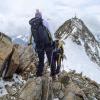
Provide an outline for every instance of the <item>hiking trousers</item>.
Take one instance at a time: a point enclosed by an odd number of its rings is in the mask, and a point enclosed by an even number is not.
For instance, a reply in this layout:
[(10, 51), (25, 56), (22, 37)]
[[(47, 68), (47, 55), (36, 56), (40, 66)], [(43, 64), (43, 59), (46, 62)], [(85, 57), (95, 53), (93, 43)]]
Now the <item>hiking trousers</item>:
[(52, 47), (48, 45), (43, 47), (38, 47), (38, 45), (36, 49), (38, 56), (39, 60), (37, 68), (36, 76), (38, 77), (43, 75), (44, 64), (45, 54), (46, 54), (49, 64), (49, 65), (51, 69), (51, 76), (54, 76), (55, 74), (55, 68), (56, 70), (55, 65), (54, 67), (51, 63), (51, 60), (52, 56), (51, 58), (52, 54)]

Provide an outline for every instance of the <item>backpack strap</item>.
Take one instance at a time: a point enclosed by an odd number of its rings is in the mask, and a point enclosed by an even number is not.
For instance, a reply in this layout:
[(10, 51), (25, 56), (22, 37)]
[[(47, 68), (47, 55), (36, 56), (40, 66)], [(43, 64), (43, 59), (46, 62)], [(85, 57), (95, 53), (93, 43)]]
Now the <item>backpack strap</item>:
[(32, 43), (33, 36), (31, 32), (29, 39), (29, 44), (33, 44)]
[(48, 35), (49, 41), (53, 41), (52, 36), (50, 32), (47, 27), (43, 25)]

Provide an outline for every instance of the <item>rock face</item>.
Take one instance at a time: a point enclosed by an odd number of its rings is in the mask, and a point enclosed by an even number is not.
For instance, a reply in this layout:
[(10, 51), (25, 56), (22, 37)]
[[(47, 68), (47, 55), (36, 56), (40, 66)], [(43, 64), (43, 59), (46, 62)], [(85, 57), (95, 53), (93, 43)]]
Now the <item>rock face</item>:
[[(71, 100), (98, 100), (100, 99), (99, 95), (100, 97), (100, 91), (99, 93), (100, 87), (100, 85), (95, 82), (84, 76), (82, 76), (82, 74), (75, 73), (75, 71), (72, 71), (68, 73), (64, 72), (63, 71), (61, 76), (60, 74), (60, 78), (61, 82), (64, 86), (64, 88), (62, 88), (62, 89), (64, 96), (61, 100), (68, 100), (66, 99)], [(64, 77), (70, 77), (68, 78), (70, 79), (66, 78), (67, 79), (66, 81)]]
[(36, 54), (35, 50), (32, 48), (32, 44), (31, 46), (25, 46), (14, 44), (12, 42), (10, 38), (4, 34), (2, 33), (0, 33), (0, 76), (1, 76), (5, 79), (7, 79), (12, 78), (12, 77), (15, 72), (24, 76), (24, 78), (28, 78), (29, 73), (33, 73), (31, 74), (35, 73), (36, 68), (36, 64), (38, 60)]
[(19, 69), (23, 70), (21, 71), (27, 70), (28, 67), (31, 66), (32, 62), (35, 64), (37, 62), (37, 58), (35, 50), (33, 50), (32, 45), (30, 46), (20, 46), (19, 44), (18, 48), (18, 52), (17, 50), (19, 57)]
[[(18, 85), (13, 85), (12, 87), (6, 86), (8, 93), (8, 94), (0, 98), (0, 100), (55, 100), (55, 98), (58, 98), (58, 100), (100, 100), (100, 84), (98, 84), (95, 82), (84, 76), (83, 77), (81, 73), (75, 73), (75, 71), (72, 71), (68, 73), (66, 71), (62, 71), (64, 72), (60, 73), (59, 77), (57, 81), (52, 81), (50, 77), (48, 75), (41, 77), (35, 78), (37, 77), (30, 78), (17, 92), (16, 89)], [(14, 90), (13, 88), (14, 86)]]
[[(33, 88), (31, 89), (27, 89), (26, 88), (25, 92), (21, 92), (22, 94), (25, 93), (23, 96), (25, 97), (28, 93), (26, 91), (28, 90), (32, 91), (34, 89), (33, 95), (29, 97), (33, 98), (32, 97), (35, 99), (32, 99), (33, 100), (38, 100), (34, 98), (35, 97), (39, 98), (38, 99), (39, 100), (54, 100), (54, 98), (58, 98), (58, 100), (99, 100), (100, 98), (100, 85), (86, 77), (82, 76), (82, 74), (75, 73), (75, 71), (72, 71), (68, 73), (65, 71), (61, 73), (57, 81), (52, 81), (49, 76), (45, 77), (45, 76), (42, 78), (38, 78), (32, 82), (33, 85), (35, 81), (35, 88), (34, 85), (33, 86), (28, 82), (30, 84), (29, 87)], [(28, 86), (26, 83), (25, 87), (28, 88)], [(38, 82), (40, 83), (36, 85), (37, 82)], [(37, 91), (37, 89), (38, 88), (39, 91)], [(36, 90), (37, 92), (37, 96), (36, 94)], [(40, 97), (41, 94), (41, 98), (38, 97)], [(26, 100), (27, 100), (27, 99), (23, 99)], [(42, 91), (40, 90), (42, 89)], [(42, 85), (42, 88), (41, 87)], [(30, 99), (29, 99), (30, 100), (32, 100)]]
[(32, 45), (30, 46), (18, 46), (18, 50), (19, 60), (19, 66), (16, 72), (22, 75), (23, 77), (24, 75), (24, 79), (26, 79), (30, 76), (28, 76), (30, 72), (31, 73), (34, 74), (36, 71), (36, 65), (38, 60), (37, 57), (35, 50), (33, 50)]
[(4, 74), (4, 78), (12, 78), (14, 73), (15, 73), (17, 69), (19, 66), (19, 61), (18, 48), (16, 45), (14, 45), (12, 51), (12, 53), (8, 61), (8, 66), (5, 70)]
[[(69, 83), (69, 85), (66, 87), (66, 90), (65, 90), (65, 96), (63, 100), (67, 100), (68, 99), (68, 100), (77, 100), (77, 98), (80, 100), (81, 98), (82, 100), (88, 100), (86, 96), (84, 93), (79, 87), (80, 87), (72, 82), (72, 83)], [(80, 99), (79, 99), (80, 98)]]
[(0, 74), (1, 74), (3, 69), (1, 69), (5, 66), (6, 68), (6, 63), (9, 58), (10, 54), (12, 53), (12, 49), (13, 47), (11, 39), (9, 37), (2, 33), (0, 33)]
[(13, 47), (13, 51), (9, 60), (9, 63), (7, 69), (5, 69), (6, 71), (5, 70), (4, 78), (11, 78), (15, 72), (18, 74), (24, 75), (24, 78), (28, 78), (28, 74), (31, 72), (34, 73), (36, 68), (35, 65), (37, 59), (36, 54), (32, 47), (33, 46), (26, 46), (14, 45)]
[(68, 20), (60, 27), (59, 28), (56, 32), (55, 34), (56, 38), (65, 39), (69, 38), (75, 43), (78, 45), (83, 46), (84, 49), (85, 47), (85, 51), (88, 56), (94, 63), (98, 64), (99, 67), (100, 65), (100, 43), (96, 40), (94, 36), (86, 26), (81, 19), (79, 19), (75, 17), (75, 18), (70, 19)]
[(44, 78), (43, 76), (42, 85), (42, 99), (40, 100), (53, 100), (53, 89), (52, 84), (53, 86), (51, 77), (47, 76), (45, 76)]
[(20, 94), (19, 98), (23, 100), (41, 100), (42, 94), (42, 80), (43, 79), (39, 78), (36, 80), (29, 80), (22, 88), (19, 93)]
[(25, 100), (53, 100), (53, 95), (51, 94), (53, 94), (52, 90), (51, 86), (52, 88), (52, 84), (50, 80), (51, 80), (50, 77), (39, 77), (36, 79), (32, 79), (27, 82), (22, 88), (22, 90), (18, 93), (20, 94), (19, 98)]

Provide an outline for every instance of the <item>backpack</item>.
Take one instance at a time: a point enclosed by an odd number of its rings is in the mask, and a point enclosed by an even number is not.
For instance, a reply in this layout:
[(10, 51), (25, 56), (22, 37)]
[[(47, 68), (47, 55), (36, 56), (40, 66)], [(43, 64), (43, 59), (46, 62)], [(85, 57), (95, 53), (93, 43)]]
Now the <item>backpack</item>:
[(34, 38), (34, 42), (37, 44), (41, 43), (42, 44), (49, 44), (52, 40), (52, 39), (51, 35), (49, 31), (43, 24), (43, 20), (40, 18), (34, 18), (30, 20), (29, 23), (31, 25), (31, 29), (32, 35)]
[(56, 40), (55, 40), (53, 44), (53, 51), (56, 55), (57, 56), (58, 55), (63, 56), (64, 52), (63, 45), (62, 41)]
[(40, 18), (33, 18), (29, 21), (29, 25), (30, 24), (32, 28), (36, 29), (40, 26), (38, 25), (42, 25), (42, 19)]

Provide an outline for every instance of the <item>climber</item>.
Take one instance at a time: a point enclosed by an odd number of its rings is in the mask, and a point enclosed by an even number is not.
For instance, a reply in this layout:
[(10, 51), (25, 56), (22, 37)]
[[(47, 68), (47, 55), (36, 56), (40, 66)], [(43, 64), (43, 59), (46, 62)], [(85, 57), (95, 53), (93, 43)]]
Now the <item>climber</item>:
[[(38, 10), (36, 10), (35, 17), (36, 18), (32, 18), (29, 22), (29, 23), (31, 26), (31, 33), (29, 45), (32, 44), (32, 38), (34, 38), (35, 46), (36, 44), (35, 49), (38, 55), (39, 60), (37, 68), (36, 76), (39, 77), (43, 75), (44, 62), (44, 58), (45, 52), (48, 59), (49, 65), (52, 65), (51, 64), (51, 60), (52, 50), (52, 46), (53, 40), (49, 30), (47, 24), (44, 23), (48, 23), (47, 22), (43, 20), (41, 12)], [(51, 67), (51, 76), (54, 77), (55, 77), (55, 67), (51, 66), (49, 67)]]
[(63, 42), (57, 39), (57, 40), (54, 41), (53, 46), (52, 56), (51, 65), (52, 66), (56, 67), (55, 70), (56, 75), (60, 73), (61, 63), (62, 59), (63, 61), (64, 55)]

